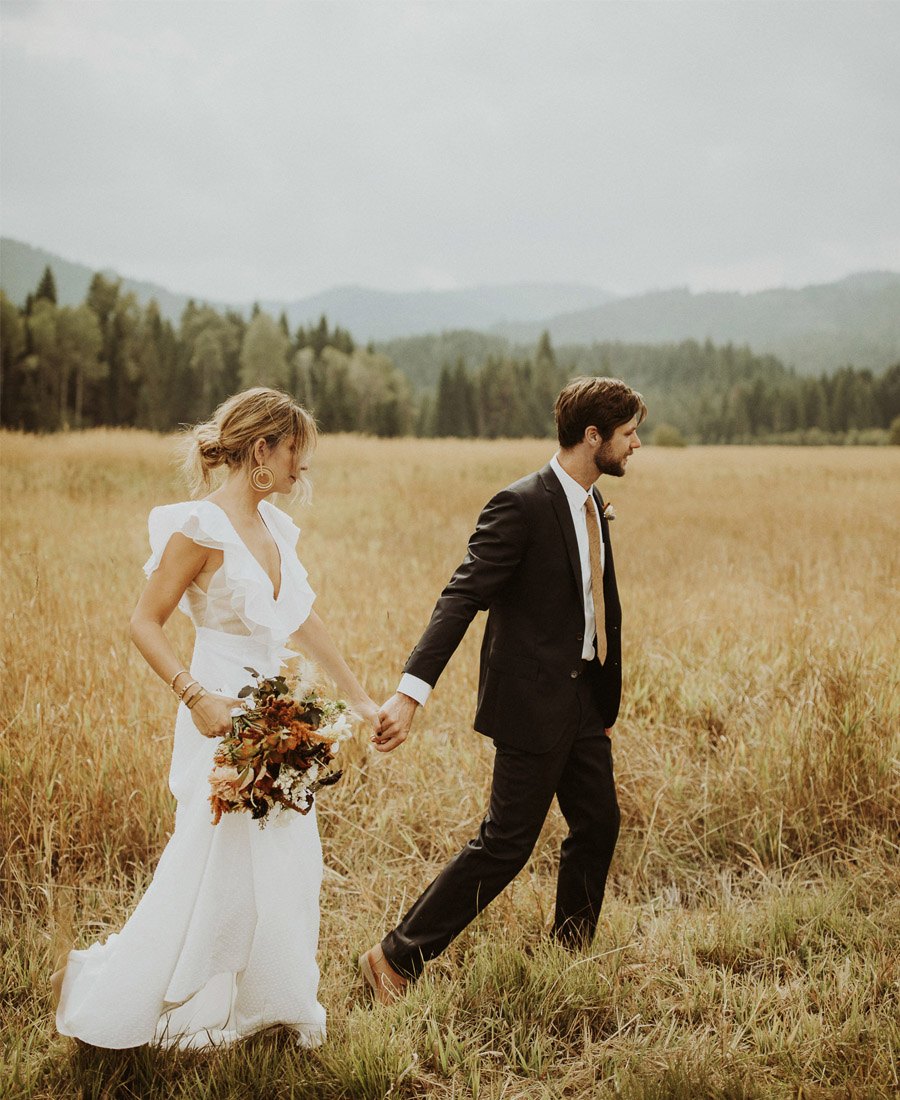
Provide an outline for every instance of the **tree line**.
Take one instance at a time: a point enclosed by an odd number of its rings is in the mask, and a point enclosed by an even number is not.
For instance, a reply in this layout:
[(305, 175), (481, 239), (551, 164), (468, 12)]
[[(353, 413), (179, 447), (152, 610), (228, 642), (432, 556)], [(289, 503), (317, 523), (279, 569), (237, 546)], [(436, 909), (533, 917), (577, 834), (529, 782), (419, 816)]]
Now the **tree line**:
[(277, 319), (255, 306), (250, 318), (189, 301), (177, 326), (163, 317), (155, 300), (141, 307), (133, 294), (122, 292), (121, 281), (95, 274), (82, 305), (59, 306), (52, 270), (47, 268), (37, 288), (20, 308), (0, 292), (0, 420), (4, 426), (35, 432), (106, 425), (165, 430), (206, 418), (219, 402), (236, 391), (258, 384), (283, 388), (312, 410), (324, 431), (357, 431), (386, 436), (409, 434), (413, 427), (413, 398), (409, 382), (385, 355), (356, 345), (350, 333), (338, 326), (330, 327), (327, 318), (291, 333), (284, 313)]
[(692, 341), (663, 345), (607, 343), (555, 349), (545, 331), (533, 352), (483, 343), (472, 332), (415, 338), (416, 355), (423, 361), (458, 345), (456, 360), (442, 363), (434, 390), (419, 391), (383, 350), (358, 347), (350, 333), (325, 319), (291, 332), (284, 313), (277, 319), (255, 306), (250, 318), (189, 301), (177, 326), (162, 316), (155, 301), (143, 307), (113, 279), (95, 274), (82, 305), (59, 306), (52, 270), (48, 268), (21, 308), (0, 293), (0, 417), (4, 426), (37, 432), (111, 424), (165, 430), (203, 419), (227, 396), (250, 385), (273, 385), (290, 393), (313, 412), (324, 431), (357, 431), (381, 436), (536, 437), (553, 436), (553, 399), (566, 380), (576, 374), (616, 375), (643, 392), (651, 411), (646, 433), (704, 443), (884, 441), (891, 427), (900, 434), (900, 362), (880, 374), (848, 366), (818, 377), (798, 376), (772, 355), (756, 355), (749, 348)]
[(429, 434), (472, 437), (551, 435), (553, 430), (552, 399), (567, 379), (579, 374), (621, 377), (643, 393), (650, 409), (646, 428), (651, 439), (657, 428), (668, 427), (687, 440), (702, 443), (802, 442), (882, 442), (891, 428), (900, 430), (900, 361), (880, 375), (848, 366), (817, 378), (797, 375), (772, 355), (755, 355), (750, 349), (688, 340), (676, 345), (597, 344), (590, 347), (569, 347), (556, 354), (545, 331), (533, 356), (489, 354), (481, 366), (470, 373), (463, 358), (441, 368)]

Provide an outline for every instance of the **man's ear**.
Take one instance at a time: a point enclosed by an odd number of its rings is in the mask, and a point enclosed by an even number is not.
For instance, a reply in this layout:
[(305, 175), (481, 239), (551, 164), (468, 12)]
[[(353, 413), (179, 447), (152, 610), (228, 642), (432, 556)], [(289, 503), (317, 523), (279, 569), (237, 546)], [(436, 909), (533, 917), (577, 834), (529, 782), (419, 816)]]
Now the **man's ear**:
[(596, 446), (600, 442), (602, 442), (602, 437), (597, 426), (589, 425), (585, 430), (583, 440), (592, 447)]

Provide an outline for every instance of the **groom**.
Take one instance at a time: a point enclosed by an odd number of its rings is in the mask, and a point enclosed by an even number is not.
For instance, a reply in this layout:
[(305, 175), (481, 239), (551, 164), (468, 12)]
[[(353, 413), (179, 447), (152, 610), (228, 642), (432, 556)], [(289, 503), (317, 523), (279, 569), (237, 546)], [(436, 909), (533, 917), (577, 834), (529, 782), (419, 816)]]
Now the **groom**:
[(593, 487), (600, 474), (623, 477), (629, 456), (641, 445), (636, 431), (647, 412), (642, 396), (617, 379), (590, 377), (571, 380), (557, 397), (555, 413), (560, 449), (547, 466), (500, 491), (484, 506), (464, 559), (440, 596), (428, 626), (407, 661), (397, 692), (381, 709), (381, 730), (373, 739), (380, 751), (391, 751), (406, 740), (416, 710), (426, 699), (478, 610), (488, 610), (481, 656), (475, 730), (493, 739), (496, 751), (488, 811), (477, 834), (445, 867), (383, 941), (360, 956), (360, 967), (378, 1002), (390, 1002), (512, 880), (528, 860), (555, 795), (570, 831), (561, 846), (553, 933), (565, 946), (587, 945), (595, 931), (619, 826), (609, 732), (617, 717), (621, 690), (620, 609), (608, 529), (609, 510)]

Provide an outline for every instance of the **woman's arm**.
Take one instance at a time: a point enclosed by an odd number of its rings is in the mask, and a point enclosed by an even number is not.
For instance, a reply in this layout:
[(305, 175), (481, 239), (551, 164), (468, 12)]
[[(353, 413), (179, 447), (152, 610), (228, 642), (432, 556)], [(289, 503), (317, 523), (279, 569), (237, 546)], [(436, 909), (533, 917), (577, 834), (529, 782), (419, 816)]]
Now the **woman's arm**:
[[(199, 545), (179, 532), (169, 539), (158, 568), (151, 575), (130, 619), (131, 639), (151, 668), (168, 684), (179, 690), (184, 688), (192, 679), (177, 656), (163, 629), (188, 586), (204, 568), (213, 550)], [(222, 736), (231, 731), (231, 709), (240, 702), (209, 693), (201, 696), (191, 707), (191, 715), (195, 725), (202, 734), (211, 737)], [(193, 688), (188, 694), (189, 699), (197, 689)]]
[(377, 714), (377, 707), (352, 672), (341, 655), (320, 617), (313, 611), (305, 621), (288, 639), (319, 665), (334, 682), (340, 695), (345, 698), (355, 712), (378, 731), (380, 724)]

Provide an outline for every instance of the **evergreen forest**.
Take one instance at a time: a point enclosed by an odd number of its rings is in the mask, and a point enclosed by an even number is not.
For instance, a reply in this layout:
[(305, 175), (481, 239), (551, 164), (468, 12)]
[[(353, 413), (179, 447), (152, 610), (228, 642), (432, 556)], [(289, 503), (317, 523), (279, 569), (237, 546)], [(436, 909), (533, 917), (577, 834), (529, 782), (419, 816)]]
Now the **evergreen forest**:
[(277, 319), (256, 306), (249, 317), (189, 301), (177, 326), (163, 316), (155, 300), (143, 307), (115, 278), (94, 274), (84, 301), (76, 306), (58, 304), (53, 270), (47, 266), (36, 288), (20, 306), (0, 292), (0, 418), (4, 427), (34, 432), (97, 426), (128, 426), (165, 431), (203, 419), (228, 395), (251, 385), (271, 385), (289, 392), (313, 412), (324, 432), (356, 431), (377, 436), (536, 437), (553, 435), (553, 400), (565, 380), (579, 373), (619, 376), (644, 394), (650, 410), (645, 436), (656, 443), (865, 443), (900, 442), (900, 361), (880, 373), (850, 364), (819, 376), (799, 375), (772, 355), (756, 355), (749, 348), (689, 340), (674, 344), (597, 343), (554, 348), (546, 331), (533, 348), (510, 345), (500, 337), (471, 332), (454, 332), (359, 347), (349, 332), (325, 318), (292, 331), (283, 312)]

